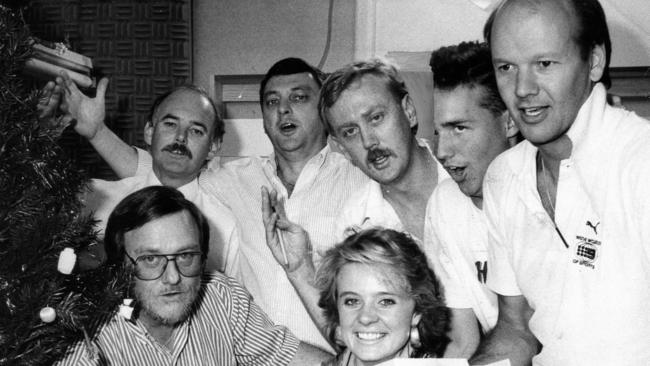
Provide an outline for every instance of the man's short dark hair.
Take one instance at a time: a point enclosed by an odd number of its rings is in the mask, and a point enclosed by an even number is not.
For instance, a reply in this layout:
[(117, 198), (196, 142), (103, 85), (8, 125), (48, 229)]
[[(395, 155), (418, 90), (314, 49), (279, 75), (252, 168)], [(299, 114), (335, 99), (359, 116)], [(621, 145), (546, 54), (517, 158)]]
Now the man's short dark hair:
[(181, 90), (187, 90), (195, 92), (208, 100), (212, 109), (214, 116), (214, 125), (213, 140), (216, 141), (221, 142), (225, 133), (225, 125), (220, 112), (215, 103), (204, 89), (194, 85), (189, 84), (185, 85), (177, 86), (156, 98), (150, 108), (147, 118), (150, 123), (154, 124), (153, 117), (158, 107), (162, 104), (165, 99), (174, 93)]
[(434, 88), (446, 91), (450, 91), (460, 86), (473, 88), (478, 86), (482, 87), (482, 96), (480, 106), (488, 110), (497, 118), (506, 111), (506, 106), (499, 94), (489, 48), (487, 43), (471, 42), (463, 42), (457, 45), (442, 47), (432, 53), (430, 63), (433, 76)]
[(190, 214), (196, 224), (199, 236), (200, 248), (204, 258), (206, 258), (209, 250), (209, 226), (206, 219), (197, 207), (183, 196), (179, 191), (173, 188), (164, 186), (150, 186), (132, 193), (123, 199), (115, 208), (109, 217), (105, 231), (104, 244), (108, 264), (120, 265), (123, 263), (125, 254), (124, 241), (125, 233), (139, 228), (152, 221), (171, 214), (186, 211)]
[[(593, 48), (598, 45), (604, 45), (606, 59), (603, 74), (600, 80), (607, 89), (611, 86), (611, 80), (609, 69), (611, 54), (611, 41), (605, 14), (603, 9), (598, 0), (563, 0), (570, 4), (574, 12), (575, 20), (570, 24), (574, 25), (575, 34), (573, 36), (579, 48), (582, 59), (587, 61)], [(490, 15), (484, 27), (483, 33), (486, 41), (489, 45), (494, 20), (502, 8), (518, 0), (504, 0)]]
[(302, 73), (307, 73), (311, 74), (315, 82), (321, 87), (325, 78), (325, 74), (317, 68), (309, 64), (301, 58), (286, 58), (276, 62), (266, 73), (260, 85), (259, 95), (260, 105), (263, 106), (263, 99), (266, 85), (272, 77), (282, 75), (290, 75)]
[[(369, 59), (371, 60), (353, 62), (334, 72), (327, 78), (321, 89), (318, 107), (320, 116), (327, 130), (332, 136), (336, 136), (328, 119), (327, 112), (339, 99), (343, 92), (349, 89), (351, 85), (359, 80), (366, 75), (373, 75), (384, 81), (389, 91), (393, 96), (399, 105), (403, 98), (408, 94), (408, 90), (404, 81), (397, 70), (396, 67), (380, 59)], [(417, 124), (412, 129), (414, 136), (417, 131)]]

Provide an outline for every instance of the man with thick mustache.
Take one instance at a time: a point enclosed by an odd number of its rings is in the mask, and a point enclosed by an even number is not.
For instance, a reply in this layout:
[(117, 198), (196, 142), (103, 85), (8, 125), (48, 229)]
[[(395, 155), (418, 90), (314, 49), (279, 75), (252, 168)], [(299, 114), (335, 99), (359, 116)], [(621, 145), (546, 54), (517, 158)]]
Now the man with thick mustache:
[(404, 231), (421, 241), (423, 236), (427, 202), (436, 185), (448, 175), (435, 158), (427, 141), (415, 138), (418, 122), (415, 107), (404, 82), (395, 67), (380, 60), (372, 60), (353, 63), (334, 72), (324, 84), (319, 104), (320, 114), (335, 142), (352, 163), (373, 179), (344, 206), (337, 230), (337, 235), (341, 236), (347, 227), (382, 226)]
[[(199, 187), (197, 177), (204, 164), (216, 154), (224, 133), (223, 122), (214, 104), (205, 92), (195, 86), (179, 86), (160, 96), (153, 102), (144, 131), (144, 140), (151, 147), (152, 159), (152, 170), (147, 174), (123, 179), (118, 181), (92, 180), (89, 191), (83, 198), (85, 212), (91, 212), (98, 221), (98, 226), (102, 232), (109, 214), (121, 199), (144, 186), (163, 185), (176, 188), (199, 207), (207, 217), (212, 229), (211, 242), (212, 251), (207, 261), (206, 269), (222, 271), (239, 279), (239, 259), (240, 233), (232, 212), (220, 202), (212, 197)], [(96, 97), (92, 99), (84, 96), (66, 74), (57, 80), (57, 86), (63, 93), (62, 109), (69, 115), (77, 119), (75, 127), (78, 133), (92, 141), (99, 132), (97, 121), (104, 121), (104, 97), (107, 84), (106, 79), (99, 83)], [(101, 257), (103, 252), (99, 248), (94, 252)]]
[(108, 266), (114, 266), (117, 274), (124, 270), (130, 275), (130, 286), (126, 295), (134, 299), (129, 308), (122, 306), (118, 314), (110, 314), (98, 321), (97, 328), (86, 340), (72, 346), (60, 365), (207, 365), (236, 366), (313, 365), (326, 358), (327, 354), (311, 346), (300, 343), (286, 327), (274, 325), (254, 301), (250, 295), (237, 281), (218, 272), (204, 273), (205, 260), (210, 250), (209, 240), (210, 232), (208, 223), (198, 208), (174, 188), (159, 186), (151, 186), (132, 193), (119, 203), (108, 219), (105, 241)]

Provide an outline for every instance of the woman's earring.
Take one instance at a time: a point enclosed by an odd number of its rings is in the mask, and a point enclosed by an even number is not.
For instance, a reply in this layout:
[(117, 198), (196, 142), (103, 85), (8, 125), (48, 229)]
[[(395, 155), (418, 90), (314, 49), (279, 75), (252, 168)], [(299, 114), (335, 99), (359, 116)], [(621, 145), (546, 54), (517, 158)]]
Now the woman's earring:
[(409, 335), (409, 341), (411, 345), (413, 348), (417, 348), (421, 347), (421, 343), (419, 331), (417, 325), (413, 326), (412, 325)]

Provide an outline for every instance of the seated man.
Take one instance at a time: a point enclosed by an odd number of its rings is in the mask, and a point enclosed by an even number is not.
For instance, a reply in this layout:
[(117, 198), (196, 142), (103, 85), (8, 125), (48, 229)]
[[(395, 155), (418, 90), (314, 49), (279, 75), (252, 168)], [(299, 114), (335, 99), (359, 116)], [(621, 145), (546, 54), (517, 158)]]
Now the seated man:
[(108, 265), (123, 266), (131, 272), (132, 283), (129, 291), (136, 301), (133, 316), (116, 314), (100, 321), (96, 332), (87, 340), (74, 345), (59, 365), (97, 365), (101, 364), (138, 365), (167, 364), (184, 365), (301, 365), (316, 363), (328, 356), (324, 352), (299, 342), (285, 327), (275, 326), (254, 302), (248, 292), (234, 280), (219, 273), (201, 276), (209, 250), (209, 225), (197, 207), (176, 190), (168, 187), (152, 186), (132, 193), (119, 203), (108, 219), (105, 242)]
[(486, 334), (494, 327), (498, 314), (497, 295), (486, 286), (489, 266), (487, 258), (488, 236), (487, 228), (482, 210), (482, 184), (487, 167), (496, 156), (517, 142), (518, 130), (510, 118), (505, 105), (500, 98), (487, 44), (475, 42), (464, 42), (457, 45), (440, 48), (432, 53), (431, 64), (434, 85), (433, 96), (436, 156), (454, 180), (446, 180), (438, 185), (428, 204), (424, 238), (424, 244), (433, 254), (430, 259), (445, 289), (445, 300), (452, 313), (451, 341), (444, 356), (469, 358), (474, 352), (479, 342), (481, 333)]
[[(109, 214), (121, 199), (130, 193), (147, 186), (162, 185), (176, 188), (201, 209), (212, 228), (211, 244), (212, 250), (207, 262), (206, 270), (219, 270), (229, 275), (239, 278), (239, 230), (232, 212), (224, 205), (199, 187), (197, 178), (204, 164), (214, 156), (218, 150), (224, 134), (224, 124), (213, 102), (203, 90), (193, 86), (179, 86), (160, 96), (153, 102), (144, 131), (144, 140), (150, 146), (153, 159), (151, 171), (146, 174), (115, 181), (92, 180), (89, 192), (82, 199), (86, 211), (93, 213), (100, 229), (104, 228)], [(77, 119), (75, 128), (81, 135), (88, 136), (98, 132), (87, 130), (99, 128), (95, 121), (104, 121), (104, 95), (107, 81), (100, 82), (96, 98), (91, 99), (81, 93), (66, 75), (56, 81), (65, 96), (61, 105), (70, 117)]]

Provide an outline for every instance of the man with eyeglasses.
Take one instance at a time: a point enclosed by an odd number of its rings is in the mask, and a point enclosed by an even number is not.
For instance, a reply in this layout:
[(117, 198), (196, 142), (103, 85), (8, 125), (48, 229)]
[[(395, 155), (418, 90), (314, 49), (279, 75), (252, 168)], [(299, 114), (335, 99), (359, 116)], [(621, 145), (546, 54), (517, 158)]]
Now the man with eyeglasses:
[(131, 285), (126, 296), (135, 299), (133, 316), (128, 317), (117, 314), (101, 321), (89, 342), (83, 341), (73, 346), (59, 365), (97, 365), (103, 363), (126, 365), (293, 365), (316, 364), (329, 355), (311, 346), (300, 343), (286, 327), (274, 325), (253, 300), (249, 293), (235, 280), (217, 272), (201, 277), (209, 249), (209, 227), (207, 221), (196, 206), (175, 189), (161, 186), (152, 186), (132, 193), (119, 203), (108, 219), (105, 237), (107, 265), (124, 266), (132, 275)]

